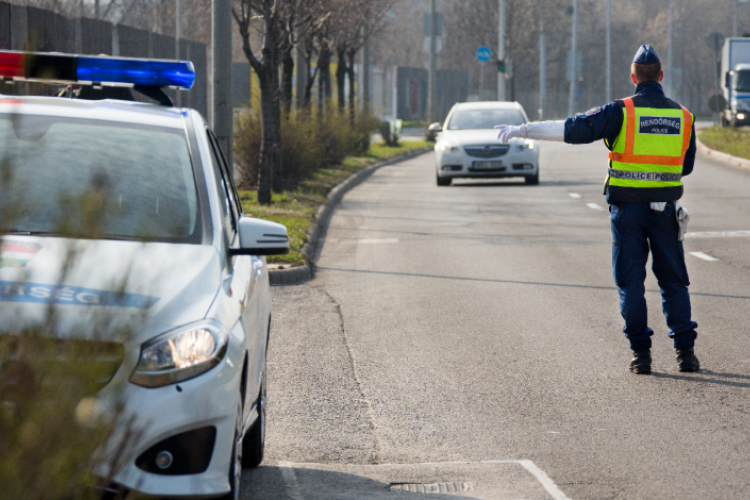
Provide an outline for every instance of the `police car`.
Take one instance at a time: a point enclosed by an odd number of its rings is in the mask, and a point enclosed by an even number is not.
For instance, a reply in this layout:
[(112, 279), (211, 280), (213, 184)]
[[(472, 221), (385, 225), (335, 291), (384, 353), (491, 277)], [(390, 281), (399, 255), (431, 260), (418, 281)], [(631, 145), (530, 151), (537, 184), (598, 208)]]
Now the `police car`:
[[(228, 167), (209, 127), (197, 110), (172, 107), (163, 87), (190, 88), (195, 76), (191, 62), (14, 52), (0, 52), (0, 77), (6, 80), (41, 80), (73, 85), (65, 95), (89, 93), (89, 99), (0, 95), (0, 215), (0, 324), (3, 335), (16, 332), (49, 317), (50, 308), (55, 309), (55, 335), (62, 341), (88, 341), (121, 346), (115, 374), (97, 394), (94, 403), (100, 415), (117, 414), (121, 425), (103, 450), (116, 460), (104, 460), (96, 473), (116, 486), (154, 496), (238, 498), (241, 469), (260, 465), (264, 450), (266, 361), (271, 315), (268, 271), (264, 255), (288, 253), (287, 231), (283, 225), (244, 216)], [(127, 96), (135, 90), (155, 98), (159, 104), (94, 97)]]
[(523, 177), (527, 184), (535, 185), (539, 183), (539, 149), (537, 141), (516, 139), (510, 144), (498, 144), (495, 125), (520, 125), (529, 121), (522, 106), (516, 102), (490, 102), (459, 102), (451, 108), (443, 126), (438, 122), (430, 126), (431, 131), (440, 133), (435, 144), (436, 160), (436, 186), (449, 186), (455, 178), (496, 178)]

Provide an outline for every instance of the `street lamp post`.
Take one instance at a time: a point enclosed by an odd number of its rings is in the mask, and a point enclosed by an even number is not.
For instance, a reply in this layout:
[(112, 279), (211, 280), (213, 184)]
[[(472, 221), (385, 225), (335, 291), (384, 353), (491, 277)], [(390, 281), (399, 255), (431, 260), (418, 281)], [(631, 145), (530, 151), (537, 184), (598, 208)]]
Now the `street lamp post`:
[(670, 0), (669, 9), (669, 41), (668, 56), (667, 79), (667, 97), (672, 98), (673, 96), (673, 0)]
[(576, 73), (576, 64), (577, 60), (576, 56), (577, 48), (577, 14), (578, 0), (574, 0), (573, 11), (572, 45), (571, 50), (572, 54), (571, 61), (571, 77), (568, 116), (573, 116), (574, 112), (574, 105), (576, 90), (576, 80), (578, 77)]
[(605, 102), (610, 102), (612, 99), (611, 62), (611, 19), (610, 0), (607, 0), (606, 15), (606, 97)]
[[(499, 36), (498, 43), (498, 53), (497, 57), (499, 61), (503, 61), (505, 58), (505, 0), (499, 0), (499, 23), (498, 32)], [(505, 73), (498, 71), (498, 101), (505, 101)]]
[(546, 96), (546, 52), (544, 26), (544, 0), (542, 0), (540, 18), (540, 87), (539, 120), (544, 120), (544, 115)]

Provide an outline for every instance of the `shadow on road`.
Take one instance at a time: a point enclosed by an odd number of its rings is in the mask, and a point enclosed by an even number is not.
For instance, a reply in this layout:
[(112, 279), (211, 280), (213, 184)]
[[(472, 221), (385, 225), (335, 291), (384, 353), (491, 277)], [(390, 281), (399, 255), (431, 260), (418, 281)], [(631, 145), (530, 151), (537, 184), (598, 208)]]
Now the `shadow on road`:
[(468, 499), (481, 500), (482, 496), (474, 496), (472, 490), (453, 493), (444, 493), (446, 489), (459, 488), (470, 483), (448, 483), (442, 482), (405, 484), (397, 483), (392, 487), (392, 483), (380, 481), (360, 475), (317, 469), (286, 467), (263, 466), (256, 469), (245, 471), (242, 478), (241, 496), (246, 499), (279, 500), (283, 499), (328, 500), (396, 500), (423, 499), (425, 493), (430, 493), (429, 500), (447, 500)]
[[(707, 383), (735, 387), (750, 388), (750, 376), (746, 375), (716, 372), (708, 370), (700, 370), (697, 374), (689, 375), (677, 375), (653, 372), (652, 375), (658, 378), (665, 378), (684, 381)], [(739, 379), (746, 380), (749, 382), (738, 382), (727, 380), (714, 379), (705, 377), (704, 375), (730, 379)]]

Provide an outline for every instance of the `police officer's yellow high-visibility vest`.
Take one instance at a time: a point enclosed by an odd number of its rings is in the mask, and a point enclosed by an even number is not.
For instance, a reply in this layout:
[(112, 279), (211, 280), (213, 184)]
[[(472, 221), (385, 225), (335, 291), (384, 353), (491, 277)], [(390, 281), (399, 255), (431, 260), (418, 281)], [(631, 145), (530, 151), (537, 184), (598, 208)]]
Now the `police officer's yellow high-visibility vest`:
[(658, 108), (636, 107), (632, 98), (625, 98), (624, 103), (622, 127), (610, 153), (609, 185), (630, 188), (662, 188), (682, 186), (681, 178), (685, 155), (689, 146), (694, 116), (686, 109)]

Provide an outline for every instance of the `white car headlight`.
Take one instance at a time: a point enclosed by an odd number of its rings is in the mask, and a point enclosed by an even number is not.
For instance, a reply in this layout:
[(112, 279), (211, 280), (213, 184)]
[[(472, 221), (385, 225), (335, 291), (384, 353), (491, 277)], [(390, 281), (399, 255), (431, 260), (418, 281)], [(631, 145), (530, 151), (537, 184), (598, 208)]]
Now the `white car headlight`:
[(517, 150), (522, 151), (526, 150), (527, 149), (531, 150), (534, 149), (535, 145), (533, 140), (527, 139), (526, 140), (520, 143), (516, 146)]
[(197, 376), (211, 369), (221, 361), (226, 353), (228, 338), (228, 331), (216, 321), (202, 321), (167, 333), (151, 340), (142, 345), (138, 364), (130, 378), (131, 383), (146, 387), (159, 387), (183, 381)]
[(458, 145), (445, 142), (447, 143), (442, 143), (438, 146), (441, 151), (449, 151), (454, 152), (459, 150), (459, 149)]

